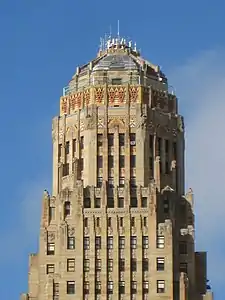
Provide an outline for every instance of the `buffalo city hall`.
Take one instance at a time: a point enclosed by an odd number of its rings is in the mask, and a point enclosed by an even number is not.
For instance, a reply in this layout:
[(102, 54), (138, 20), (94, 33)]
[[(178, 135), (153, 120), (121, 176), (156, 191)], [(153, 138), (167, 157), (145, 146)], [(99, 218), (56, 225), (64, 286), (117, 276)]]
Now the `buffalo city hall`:
[(158, 66), (151, 63), (142, 57), (136, 46), (117, 36), (101, 44), (97, 57), (93, 60), (77, 69), (68, 86), (63, 89), (63, 94), (60, 100), (60, 115), (53, 119), (52, 128), (53, 156), (53, 175), (52, 196), (45, 190), (43, 196), (38, 253), (31, 254), (29, 260), (28, 293), (21, 295), (21, 300), (67, 300), (71, 299), (98, 300), (213, 300), (213, 295), (207, 283), (206, 270), (206, 252), (195, 252), (193, 194), (191, 189), (185, 194), (185, 147), (183, 118), (178, 112), (178, 101), (165, 75)]

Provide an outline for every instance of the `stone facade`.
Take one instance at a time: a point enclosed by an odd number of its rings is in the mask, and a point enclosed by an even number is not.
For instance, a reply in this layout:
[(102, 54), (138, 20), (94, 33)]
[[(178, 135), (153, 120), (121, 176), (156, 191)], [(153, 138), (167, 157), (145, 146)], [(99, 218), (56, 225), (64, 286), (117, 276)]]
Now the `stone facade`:
[(190, 189), (186, 195), (184, 189), (184, 126), (183, 119), (178, 113), (178, 105), (176, 96), (169, 93), (167, 79), (158, 67), (143, 59), (140, 54), (123, 40), (110, 40), (105, 48), (101, 49), (96, 59), (78, 69), (60, 100), (60, 116), (54, 118), (52, 128), (53, 152), (53, 176), (52, 197), (46, 190), (43, 195), (39, 247), (38, 253), (30, 255), (29, 266), (28, 293), (21, 295), (21, 300), (64, 300), (69, 299), (104, 300), (109, 299), (138, 300), (142, 299), (195, 300), (213, 300), (212, 293), (206, 289), (206, 252), (195, 252), (194, 230), (193, 193)]

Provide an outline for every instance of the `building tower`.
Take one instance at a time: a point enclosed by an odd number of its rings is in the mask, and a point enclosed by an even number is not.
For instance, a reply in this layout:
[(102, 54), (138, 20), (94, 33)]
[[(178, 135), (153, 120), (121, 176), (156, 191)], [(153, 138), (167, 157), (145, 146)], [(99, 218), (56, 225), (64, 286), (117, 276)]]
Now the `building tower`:
[(39, 253), (30, 255), (29, 266), (29, 293), (21, 295), (21, 300), (65, 300), (69, 299), (102, 300), (158, 300), (212, 300), (213, 296), (207, 284), (206, 275), (206, 252), (195, 252), (194, 231), (193, 194), (191, 189), (185, 195), (184, 160), (184, 151), (185, 147), (183, 118), (179, 115), (177, 98), (170, 90), (167, 79), (158, 66), (153, 64), (142, 58), (135, 45), (118, 37), (101, 43), (97, 57), (86, 65), (79, 67), (69, 84), (63, 91), (63, 95), (60, 100), (60, 116), (54, 117), (52, 128), (53, 150), (53, 176), (52, 197), (46, 190), (43, 197), (40, 230)]

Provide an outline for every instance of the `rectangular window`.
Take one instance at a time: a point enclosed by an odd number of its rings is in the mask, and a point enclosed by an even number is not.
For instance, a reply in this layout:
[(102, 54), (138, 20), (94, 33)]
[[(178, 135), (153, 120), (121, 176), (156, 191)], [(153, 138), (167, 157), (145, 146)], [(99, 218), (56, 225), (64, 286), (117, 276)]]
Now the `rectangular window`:
[(95, 265), (96, 271), (101, 271), (101, 259), (96, 259), (96, 264)]
[(67, 281), (67, 294), (75, 294), (75, 282), (73, 281)]
[(120, 155), (119, 158), (119, 166), (120, 168), (124, 168), (125, 166), (125, 156), (124, 155)]
[(157, 271), (164, 271), (165, 267), (165, 258), (163, 257), (158, 257), (157, 260)]
[(67, 259), (67, 272), (74, 272), (75, 270), (75, 259)]
[(73, 153), (76, 153), (76, 139), (73, 139), (73, 145), (72, 143)]
[(111, 236), (107, 238), (107, 248), (109, 249), (113, 249), (113, 236), (112, 238)]
[(65, 163), (64, 165), (63, 163), (63, 168), (62, 172), (63, 174), (62, 175), (63, 177), (69, 175), (69, 163)]
[(84, 137), (82, 137), (84, 136), (80, 137), (80, 150), (83, 150), (84, 148)]
[(100, 281), (96, 281), (95, 292), (97, 295), (101, 294), (101, 282)]
[(84, 265), (83, 263), (84, 272), (89, 272), (90, 268), (90, 263), (89, 259), (84, 259)]
[(108, 134), (108, 147), (112, 147), (114, 144), (114, 134)]
[(98, 134), (97, 137), (97, 143), (98, 147), (102, 147), (103, 145), (103, 134)]
[(84, 219), (84, 227), (87, 228), (88, 226), (88, 218), (86, 216)]
[(119, 177), (119, 187), (124, 187), (125, 182), (125, 178), (123, 177)]
[(84, 295), (88, 295), (89, 293), (89, 281), (84, 281), (83, 286)]
[(124, 208), (124, 198), (120, 197), (118, 199), (118, 207), (120, 208)]
[(134, 133), (130, 133), (130, 146), (135, 146), (136, 144), (136, 134)]
[(167, 155), (169, 151), (169, 140), (165, 139), (165, 151)]
[(136, 168), (136, 155), (130, 155), (130, 167), (132, 168)]
[(84, 250), (89, 250), (90, 248), (90, 241), (89, 237), (84, 237)]
[(98, 216), (96, 219), (96, 227), (100, 227), (100, 218)]
[[(149, 138), (149, 146), (150, 150), (154, 150), (153, 149), (154, 138), (153, 135), (150, 135)], [(150, 151), (151, 153), (153, 152), (151, 151)]]
[(112, 221), (111, 217), (108, 217), (107, 223), (108, 227), (111, 227), (112, 225)]
[(49, 222), (52, 222), (50, 221), (55, 220), (55, 207), (49, 207)]
[(85, 197), (84, 200), (84, 208), (91, 208), (91, 201), (90, 197)]
[(107, 286), (108, 294), (113, 294), (113, 281), (108, 281)]
[(67, 141), (65, 147), (65, 154), (68, 155), (69, 153), (70, 145), (69, 141)]
[(108, 184), (110, 188), (113, 188), (114, 186), (114, 178), (113, 177), (109, 177), (108, 180)]
[(137, 237), (135, 236), (131, 236), (130, 245), (131, 243), (130, 247), (131, 245), (131, 249), (136, 249), (137, 247)]
[(131, 217), (131, 227), (135, 227), (135, 217)]
[(165, 281), (163, 280), (157, 280), (157, 293), (165, 293)]
[(122, 227), (123, 227), (124, 223), (123, 225), (123, 217), (120, 217), (119, 220), (119, 226)]
[(107, 200), (107, 207), (110, 208), (114, 208), (114, 198), (112, 197), (108, 197)]
[(47, 274), (51, 274), (55, 272), (55, 265), (53, 264), (47, 264), (46, 271)]
[(132, 272), (136, 272), (137, 270), (137, 260), (134, 258), (132, 258), (131, 261), (131, 270)]
[(113, 78), (112, 81), (112, 85), (121, 85), (122, 83), (122, 79), (120, 78)]
[(112, 272), (113, 270), (113, 261), (114, 260), (110, 259), (109, 258), (107, 266), (108, 268), (108, 272)]
[(83, 171), (84, 167), (84, 159), (82, 158), (79, 159), (80, 171)]
[(177, 143), (175, 142), (173, 142), (173, 157), (175, 161), (177, 158)]
[(143, 258), (142, 265), (143, 271), (148, 271), (149, 269), (149, 263), (148, 258)]
[(179, 253), (182, 254), (186, 255), (187, 253), (187, 242), (183, 241), (182, 240), (179, 244)]
[(71, 249), (69, 250), (75, 249), (75, 237), (68, 237), (67, 244), (67, 249)]
[(143, 294), (148, 294), (149, 290), (149, 282), (147, 281), (143, 281)]
[(60, 163), (60, 159), (62, 155), (62, 144), (59, 144), (58, 147), (58, 160)]
[(125, 146), (125, 135), (121, 133), (119, 135), (119, 144), (120, 148), (121, 146)]
[(54, 255), (55, 253), (55, 243), (48, 243), (47, 246), (47, 255)]
[(97, 167), (98, 169), (103, 167), (103, 157), (101, 156), (97, 156)]
[(71, 208), (70, 201), (65, 201), (64, 206), (64, 216), (65, 218), (71, 214)]
[(142, 208), (146, 208), (147, 206), (147, 197), (142, 197), (141, 200), (141, 204)]
[(125, 281), (120, 281), (119, 284), (119, 294), (125, 294)]
[(114, 166), (114, 156), (110, 155), (108, 157), (108, 166), (109, 168), (113, 168)]
[(125, 259), (120, 259), (119, 262), (119, 270), (120, 272), (124, 272), (125, 270)]
[(131, 200), (131, 207), (137, 207), (137, 203), (138, 205), (137, 201), (137, 197), (131, 197), (130, 202)]
[(188, 264), (186, 263), (180, 263), (180, 272), (182, 272), (188, 274)]
[(102, 185), (102, 177), (97, 177), (97, 186), (99, 189)]
[(59, 283), (53, 283), (53, 300), (59, 300)]
[(131, 294), (137, 294), (137, 281), (132, 281), (131, 284)]
[(143, 218), (143, 223), (144, 227), (147, 227), (148, 225), (148, 218), (146, 217)]
[(96, 196), (95, 201), (95, 206), (94, 204), (95, 208), (101, 208), (101, 198), (97, 198)]
[(101, 249), (101, 237), (97, 236), (95, 239), (95, 248), (97, 249)]
[(149, 245), (149, 243), (148, 236), (143, 236), (142, 239), (142, 243), (143, 249), (148, 249)]
[(164, 236), (158, 236), (157, 239), (157, 248), (159, 249), (163, 249), (165, 246), (165, 240)]
[(157, 155), (160, 155), (161, 151), (161, 138), (157, 138)]
[(130, 179), (130, 183), (131, 187), (136, 187), (136, 177), (131, 177)]
[(124, 236), (120, 236), (119, 239), (119, 249), (124, 249), (125, 247), (125, 237)]

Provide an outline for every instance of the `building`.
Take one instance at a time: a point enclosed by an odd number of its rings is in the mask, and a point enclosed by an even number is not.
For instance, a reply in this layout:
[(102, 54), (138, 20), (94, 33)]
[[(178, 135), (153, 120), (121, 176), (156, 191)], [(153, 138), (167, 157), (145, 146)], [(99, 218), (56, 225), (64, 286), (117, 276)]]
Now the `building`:
[(191, 189), (185, 194), (184, 161), (184, 151), (185, 147), (183, 118), (178, 114), (178, 101), (160, 68), (142, 58), (135, 46), (118, 37), (107, 41), (106, 45), (102, 43), (97, 57), (86, 65), (79, 67), (69, 84), (63, 91), (63, 95), (60, 100), (60, 116), (54, 117), (52, 128), (53, 152), (53, 176), (52, 197), (46, 190), (43, 197), (40, 230), (39, 253), (30, 255), (29, 266), (29, 293), (21, 295), (21, 300), (60, 300), (73, 299), (102, 300), (111, 299), (138, 300), (142, 299), (187, 300), (212, 300), (213, 296), (207, 285), (205, 252), (195, 252), (194, 229), (193, 193)]

